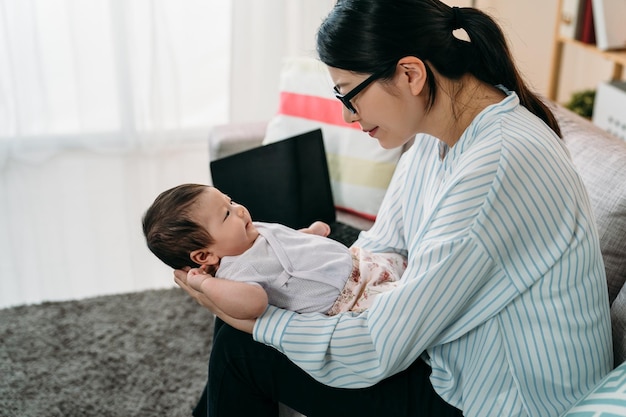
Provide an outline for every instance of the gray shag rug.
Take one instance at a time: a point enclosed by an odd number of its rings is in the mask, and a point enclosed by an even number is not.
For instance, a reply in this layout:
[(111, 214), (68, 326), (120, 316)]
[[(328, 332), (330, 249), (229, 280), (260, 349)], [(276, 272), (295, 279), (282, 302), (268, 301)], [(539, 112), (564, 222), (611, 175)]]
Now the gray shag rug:
[(0, 310), (0, 417), (83, 417), (88, 416), (113, 417), (190, 416), (205, 384), (213, 330), (213, 316), (178, 288), (172, 288), (70, 301), (21, 306)]

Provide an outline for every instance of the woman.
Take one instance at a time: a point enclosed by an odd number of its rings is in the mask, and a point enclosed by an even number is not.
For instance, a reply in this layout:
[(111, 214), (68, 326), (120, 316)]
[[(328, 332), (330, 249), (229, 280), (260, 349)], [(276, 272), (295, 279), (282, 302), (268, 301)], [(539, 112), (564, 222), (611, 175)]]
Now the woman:
[[(344, 119), (358, 124), (386, 148), (401, 146), (415, 137), (415, 142), (399, 163), (374, 226), (354, 243), (375, 252), (392, 251), (408, 256), (408, 265), (398, 289), (380, 296), (369, 310), (359, 315), (343, 314), (332, 317), (292, 313), (270, 306), (256, 321), (236, 322), (213, 307), (209, 295), (196, 291), (200, 282), (186, 283), (182, 272), (176, 272), (177, 282), (197, 300), (240, 331), (224, 325), (217, 331), (210, 364), (208, 403), (210, 416), (245, 415), (274, 416), (280, 401), (310, 417), (343, 415), (392, 416), (559, 416), (612, 369), (609, 309), (605, 276), (594, 221), (584, 188), (570, 161), (553, 114), (525, 85), (513, 62), (502, 33), (492, 19), (474, 8), (452, 8), (436, 0), (340, 0), (320, 27), (317, 40), (319, 58), (328, 66), (338, 98), (345, 104)], [(463, 28), (470, 40), (456, 39), (454, 30)]]

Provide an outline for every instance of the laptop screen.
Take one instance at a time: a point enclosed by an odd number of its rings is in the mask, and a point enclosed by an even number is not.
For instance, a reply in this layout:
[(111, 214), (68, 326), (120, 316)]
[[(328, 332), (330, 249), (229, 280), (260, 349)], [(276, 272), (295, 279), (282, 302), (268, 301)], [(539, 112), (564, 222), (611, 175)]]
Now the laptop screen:
[(335, 222), (335, 212), (322, 133), (320, 129), (309, 132), (212, 161), (210, 167), (213, 185), (229, 196), (235, 201), (247, 207), (254, 221), (277, 222), (296, 229), (309, 226), (313, 221), (320, 220), (330, 223)]

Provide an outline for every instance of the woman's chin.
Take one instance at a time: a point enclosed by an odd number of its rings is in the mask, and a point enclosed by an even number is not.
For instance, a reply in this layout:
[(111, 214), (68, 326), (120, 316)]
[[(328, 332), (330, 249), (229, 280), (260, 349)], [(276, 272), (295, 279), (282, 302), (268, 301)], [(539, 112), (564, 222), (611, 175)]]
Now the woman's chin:
[(384, 149), (388, 150), (398, 148), (403, 146), (409, 141), (407, 140), (402, 141), (396, 140), (390, 140), (383, 138), (376, 138), (380, 146)]

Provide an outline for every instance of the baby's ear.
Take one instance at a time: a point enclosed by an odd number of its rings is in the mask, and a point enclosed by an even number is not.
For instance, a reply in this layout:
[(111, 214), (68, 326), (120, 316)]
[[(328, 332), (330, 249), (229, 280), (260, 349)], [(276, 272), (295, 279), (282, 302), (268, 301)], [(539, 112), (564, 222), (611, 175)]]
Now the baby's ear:
[(191, 252), (190, 259), (197, 264), (202, 265), (215, 265), (219, 264), (219, 258), (213, 253), (207, 249), (199, 249)]

